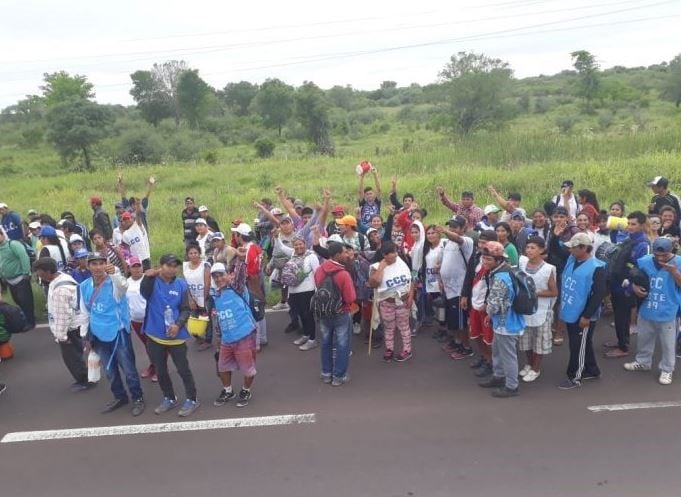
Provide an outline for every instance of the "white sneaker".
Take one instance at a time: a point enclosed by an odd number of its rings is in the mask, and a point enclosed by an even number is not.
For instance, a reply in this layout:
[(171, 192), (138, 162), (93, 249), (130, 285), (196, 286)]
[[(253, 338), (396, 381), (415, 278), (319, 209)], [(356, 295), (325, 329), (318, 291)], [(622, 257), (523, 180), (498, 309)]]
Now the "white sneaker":
[(532, 370), (530, 365), (525, 365), (518, 373), (520, 377), (523, 377), (527, 375), (527, 373), (531, 371)]
[(272, 306), (272, 309), (275, 310), (287, 310), (289, 309), (289, 305), (286, 303), (280, 302)]
[(530, 369), (523, 377), (523, 381), (526, 382), (532, 382), (536, 380), (540, 375), (542, 373)]
[(636, 334), (638, 334), (639, 330), (637, 325), (631, 325), (630, 328), (630, 333), (631, 335)]
[(361, 324), (359, 323), (353, 323), (353, 333), (354, 335), (358, 335), (361, 334)]
[(314, 340), (307, 340), (306, 342), (302, 344), (299, 348), (299, 350), (304, 351), (312, 350), (313, 349), (317, 347), (318, 347), (318, 343)]
[(292, 344), (299, 346), (305, 344), (309, 339), (309, 337), (305, 336), (301, 336), (292, 342), (294, 343)]
[(671, 372), (667, 372), (661, 371), (659, 379), (659, 383), (663, 385), (668, 385), (672, 383), (672, 374)]
[(624, 362), (623, 366), (625, 370), (630, 371), (649, 371), (651, 368), (644, 365), (636, 361), (625, 363)]

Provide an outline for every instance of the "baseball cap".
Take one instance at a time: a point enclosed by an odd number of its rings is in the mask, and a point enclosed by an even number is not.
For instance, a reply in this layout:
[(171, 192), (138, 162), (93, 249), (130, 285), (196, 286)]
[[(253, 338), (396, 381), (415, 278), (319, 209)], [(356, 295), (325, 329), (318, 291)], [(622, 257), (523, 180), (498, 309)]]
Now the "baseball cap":
[(375, 232), (379, 231), (378, 230), (372, 227), (371, 227), (367, 229), (366, 234), (367, 238), (371, 233)]
[(226, 268), (224, 264), (218, 262), (213, 265), (210, 270), (211, 274), (218, 273), (225, 273), (227, 272)]
[(357, 226), (357, 220), (354, 216), (350, 215), (345, 215), (340, 219), (336, 221), (337, 224), (355, 227)]
[(231, 231), (245, 236), (249, 236), (252, 232), (252, 230), (251, 226), (246, 223), (241, 223), (235, 228), (231, 228)]
[(44, 226), (41, 228), (40, 235), (38, 236), (45, 237), (57, 237), (57, 233), (54, 227), (47, 225), (49, 226)]
[(98, 205), (102, 205), (102, 200), (101, 196), (92, 196), (89, 198), (90, 204)]
[(285, 215), (280, 218), (279, 221), (280, 224), (286, 222), (293, 222), (291, 217), (289, 215)]
[(274, 207), (276, 208), (271, 209), (270, 213), (274, 216), (277, 216), (282, 215), (285, 213), (281, 210), (283, 209), (278, 208)]
[(160, 264), (162, 265), (166, 265), (173, 264), (178, 265), (182, 262), (173, 254), (166, 254), (160, 257)]
[(333, 208), (332, 213), (333, 214), (343, 214), (345, 211), (344, 207), (341, 205), (337, 205)]
[(126, 211), (120, 215), (120, 219), (123, 220), (132, 220), (132, 215), (130, 212)]
[(304, 203), (301, 199), (295, 199), (293, 203), (295, 209), (296, 208), (302, 208), (306, 205)]
[(212, 241), (219, 240), (224, 240), (224, 234), (221, 232), (214, 232), (212, 236)]
[(207, 225), (207, 221), (206, 220), (202, 218), (199, 218), (195, 220), (195, 224), (202, 224)]
[(569, 180), (564, 180), (561, 184), (561, 188), (563, 188), (574, 187), (574, 183), (573, 181), (568, 179)]
[(84, 240), (80, 235), (76, 234), (72, 234), (69, 239), (69, 243), (80, 242), (84, 242)]
[(198, 207), (198, 212), (207, 212), (208, 210), (207, 206), (203, 205), (202, 205)]
[(127, 262), (129, 266), (142, 265), (142, 263), (139, 257), (137, 256), (130, 256), (127, 261)]
[(38, 211), (34, 209), (29, 209), (27, 212), (27, 216), (34, 215), (38, 214)]
[(327, 240), (327, 244), (330, 243), (336, 243), (352, 248), (352, 245), (348, 244), (339, 234), (332, 234)]
[(93, 253), (88, 255), (88, 262), (97, 261), (106, 261), (108, 260), (105, 254), (99, 253), (100, 252), (95, 252)]
[(655, 240), (652, 245), (653, 252), (664, 253), (671, 253), (673, 250), (673, 243), (671, 239), (664, 237), (660, 237)]
[(65, 219), (59, 219), (61, 220), (57, 221), (56, 226), (58, 227), (62, 227), (66, 221)]
[(449, 226), (452, 227), (465, 227), (466, 225), (466, 219), (462, 216), (456, 215), (451, 218), (448, 222)]
[(77, 260), (78, 259), (84, 258), (89, 256), (87, 249), (83, 248), (79, 248), (74, 252), (74, 256)]
[(124, 209), (125, 207), (125, 205), (121, 202), (116, 202), (114, 205), (115, 209)]
[(8, 208), (8, 205), (6, 203), (2, 202), (1, 204), (0, 202), (0, 208), (6, 208), (4, 209)]
[(669, 183), (668, 179), (662, 176), (657, 176), (652, 180), (646, 183), (646, 186), (658, 186), (667, 187)]
[(525, 219), (525, 216), (522, 210), (516, 209), (511, 214), (511, 219), (518, 218)]
[(491, 213), (497, 213), (501, 211), (501, 209), (497, 206), (493, 204), (488, 204), (484, 209), (484, 214), (487, 215)]
[(41, 225), (39, 221), (34, 221), (28, 224), (29, 229), (38, 229), (42, 226)]
[(484, 249), (482, 251), (483, 255), (485, 255), (497, 258), (501, 257), (505, 258), (508, 256), (505, 252), (504, 247), (500, 242), (496, 241), (488, 241), (485, 245)]
[(590, 236), (586, 233), (575, 233), (570, 240), (564, 243), (565, 246), (569, 248), (573, 248), (581, 245), (586, 246), (592, 246), (593, 242)]

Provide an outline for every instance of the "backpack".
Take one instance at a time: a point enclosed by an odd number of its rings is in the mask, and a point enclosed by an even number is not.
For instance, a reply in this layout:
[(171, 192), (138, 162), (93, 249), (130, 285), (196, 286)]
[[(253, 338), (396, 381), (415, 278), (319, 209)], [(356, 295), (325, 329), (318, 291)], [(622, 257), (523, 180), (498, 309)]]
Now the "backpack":
[(300, 256), (294, 255), (285, 263), (281, 271), (280, 281), (282, 285), (289, 287), (295, 287), (301, 284), (307, 277), (310, 273), (304, 271), (304, 263), (308, 253), (304, 254), (306, 255)]
[(6, 330), (11, 334), (21, 333), (27, 331), (28, 323), (23, 312), (19, 307), (11, 305), (5, 302), (0, 302), (0, 312), (3, 316)]
[(608, 242), (603, 242), (596, 251), (595, 257), (606, 263), (606, 273), (609, 281), (622, 281), (627, 278), (630, 267), (631, 252), (633, 247), (633, 241), (629, 239), (619, 244), (615, 244)]
[(511, 267), (502, 269), (498, 272), (505, 272), (509, 273), (514, 289), (515, 296), (512, 305), (512, 309), (517, 313), (523, 315), (531, 315), (536, 313), (538, 308), (538, 300), (535, 283), (533, 279), (523, 271)]
[(246, 288), (243, 292), (248, 294), (248, 300), (240, 293), (235, 290), (234, 291), (248, 306), (254, 319), (256, 323), (262, 321), (265, 317), (265, 307), (264, 302), (250, 292)]
[(310, 307), (316, 319), (331, 319), (341, 314), (343, 309), (343, 302), (340, 290), (333, 279), (333, 274), (326, 273), (320, 287), (319, 285), (311, 299)]
[(30, 265), (32, 269), (33, 264), (37, 259), (37, 255), (35, 249), (29, 244), (23, 241), (17, 240), (12, 240), (21, 244), (26, 252), (28, 256)]

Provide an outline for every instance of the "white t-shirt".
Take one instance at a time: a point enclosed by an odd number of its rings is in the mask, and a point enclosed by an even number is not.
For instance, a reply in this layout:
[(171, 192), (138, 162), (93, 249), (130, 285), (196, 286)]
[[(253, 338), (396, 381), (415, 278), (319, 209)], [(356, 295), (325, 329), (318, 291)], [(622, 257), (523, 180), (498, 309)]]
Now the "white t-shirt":
[(439, 243), (435, 248), (430, 248), (425, 257), (426, 268), (425, 273), (425, 277), (426, 291), (429, 293), (435, 293), (440, 291), (439, 283), (440, 277), (440, 267), (442, 263), (443, 255), (443, 251), (446, 241), (441, 239)]
[(145, 317), (146, 301), (141, 295), (140, 290), (141, 283), (143, 278), (135, 280), (131, 277), (127, 278), (128, 286), (126, 291), (126, 295), (132, 321), (143, 322)]
[[(534, 280), (535, 286), (537, 291), (545, 291), (549, 289), (548, 285), (552, 274), (555, 279), (556, 270), (555, 266), (544, 262), (537, 268), (528, 271), (527, 266), (529, 259), (525, 256), (521, 256), (519, 260), (519, 268)], [(538, 303), (537, 312), (529, 316), (525, 316), (525, 322), (526, 326), (537, 327), (543, 325), (552, 313), (552, 309), (555, 298), (543, 297), (538, 297)]]
[(196, 269), (192, 269), (189, 262), (185, 261), (183, 264), (183, 275), (188, 286), (191, 295), (196, 303), (198, 307), (205, 307), (205, 299), (204, 294), (205, 288), (204, 273), (208, 263), (201, 263)]
[(206, 242), (209, 237), (212, 233), (208, 232), (203, 236), (197, 235), (196, 240), (198, 244), (200, 249), (201, 256), (204, 260), (206, 257)]
[(560, 193), (554, 198), (554, 202), (557, 198), (558, 202), (555, 204), (558, 206), (565, 207), (568, 211), (570, 218), (575, 219), (579, 210), (579, 205), (576, 200), (574, 194), (571, 194), (569, 198), (568, 205), (566, 205), (563, 195)]
[(132, 226), (122, 233), (122, 241), (129, 246), (131, 255), (136, 256), (142, 261), (150, 258), (150, 252), (148, 236), (144, 227), (135, 222)]
[(294, 287), (289, 287), (289, 293), (292, 294), (314, 291), (316, 287), (314, 279), (314, 274), (319, 265), (319, 259), (315, 253), (311, 252), (305, 256), (303, 263), (303, 270), (307, 275), (305, 279), (298, 285)]
[(467, 262), (473, 254), (474, 248), (474, 243), (471, 238), (464, 236), (462, 245), (450, 240), (444, 246), (442, 253), (442, 263), (440, 271), (440, 276), (444, 286), (446, 298), (448, 299), (460, 297), (463, 284), (465, 278)]
[[(395, 263), (386, 266), (383, 272), (383, 277), (377, 290), (378, 294), (378, 300), (383, 300), (387, 298), (401, 298), (409, 293), (412, 281), (410, 268), (402, 259), (398, 257)], [(378, 269), (379, 263), (375, 263), (370, 266), (370, 274)]]
[[(474, 278), (474, 282), (477, 279), (479, 280), (473, 285), (471, 292), (471, 304), (472, 308), (478, 311), (482, 311), (486, 303), (486, 299), (488, 291), (487, 277), (483, 276), (480, 278)], [(482, 268), (482, 263), (480, 262), (475, 269), (475, 275), (477, 276), (479, 274)]]

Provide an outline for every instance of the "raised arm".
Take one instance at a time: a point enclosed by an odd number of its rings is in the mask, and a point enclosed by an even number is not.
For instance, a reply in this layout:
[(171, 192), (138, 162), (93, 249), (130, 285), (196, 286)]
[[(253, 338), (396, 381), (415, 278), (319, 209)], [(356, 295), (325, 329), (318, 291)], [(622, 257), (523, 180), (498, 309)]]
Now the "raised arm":
[(360, 175), (359, 179), (358, 200), (360, 204), (364, 197), (364, 178), (366, 173), (364, 173)]
[(279, 226), (279, 222), (273, 214), (262, 204), (256, 201), (253, 204), (254, 207), (258, 209), (272, 222), (274, 226)]
[(436, 192), (441, 203), (445, 206), (451, 210), (455, 212), (459, 209), (459, 205), (456, 203), (451, 201), (448, 197), (443, 187), (439, 186), (436, 188)]
[(376, 198), (380, 200), (382, 195), (382, 193), (379, 179), (379, 175), (378, 171), (374, 168), (371, 172), (374, 178), (375, 187), (376, 189), (375, 194), (376, 192)]
[(280, 203), (284, 209), (288, 212), (292, 219), (295, 219), (299, 217), (292, 203), (286, 198), (284, 189), (280, 186), (276, 186), (274, 191), (278, 198)]
[(510, 212), (510, 205), (506, 199), (504, 199), (494, 187), (490, 185), (489, 187), (488, 185), (488, 192), (494, 197), (501, 208), (508, 212)]

